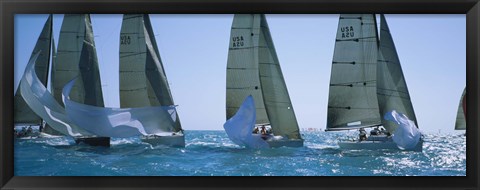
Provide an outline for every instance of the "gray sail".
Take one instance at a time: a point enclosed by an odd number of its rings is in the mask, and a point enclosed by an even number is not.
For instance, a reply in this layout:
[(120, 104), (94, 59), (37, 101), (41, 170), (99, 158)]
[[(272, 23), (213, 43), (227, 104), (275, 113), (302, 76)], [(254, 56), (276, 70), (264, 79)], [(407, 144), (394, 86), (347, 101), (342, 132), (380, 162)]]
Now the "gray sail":
[(374, 14), (341, 14), (339, 20), (332, 64), (329, 92), (327, 126), (327, 131), (332, 130), (342, 130), (379, 125), (381, 124), (376, 93), (376, 73), (378, 48), (377, 41), (376, 21)]
[(258, 14), (235, 14), (232, 25), (231, 30), (228, 56), (226, 78), (226, 115), (227, 119), (231, 118), (237, 112), (243, 101), (248, 95), (252, 95), (255, 103), (256, 113), (256, 124), (261, 124), (270, 123), (269, 119), (268, 119), (261, 87), (259, 73), (259, 46), (260, 28), (261, 16)]
[[(160, 57), (150, 20), (148, 15), (136, 14), (125, 14), (123, 19), (120, 37), (120, 101), (121, 107), (135, 107), (156, 106), (160, 105), (165, 106), (170, 106), (174, 104), (164, 69)], [(182, 130), (177, 112), (175, 124), (172, 131), (177, 132)], [(171, 131), (170, 126), (162, 125), (161, 127)]]
[(52, 90), (55, 98), (59, 103), (63, 104), (61, 95), (63, 87), (76, 76), (80, 76), (81, 80), (76, 83), (72, 90), (70, 97), (77, 102), (97, 106), (103, 107), (104, 105), (97, 59), (90, 17), (88, 14), (65, 14), (61, 28), (57, 56), (56, 61), (52, 70), (54, 74), (52, 78)]
[(464, 89), (463, 93), (460, 100), (457, 112), (455, 127), (455, 130), (466, 130), (466, 99), (465, 97), (466, 93), (466, 89)]
[[(392, 37), (383, 14), (380, 15), (381, 24), (379, 50), (379, 58), (377, 68), (377, 93), (380, 115), (383, 116), (388, 112), (395, 110), (400, 113), (405, 114), (410, 120), (414, 121), (418, 129), (418, 126), (416, 118), (405, 79), (402, 70)], [(395, 131), (398, 124), (386, 121), (382, 116), (382, 122), (385, 129), (391, 132)]]
[[(45, 23), (45, 24), (39, 37), (32, 53), (31, 58), (36, 54), (40, 52), (35, 65), (35, 71), (42, 84), (46, 86), (47, 84), (48, 76), (50, 61), (50, 54), (52, 35), (52, 15), (50, 15)], [(26, 103), (22, 97), (20, 93), (20, 88), (17, 88), (14, 98), (14, 123), (17, 124), (42, 125), (42, 119), (36, 114), (32, 110)]]
[(263, 99), (272, 130), (273, 134), (283, 136), (285, 136), (290, 139), (301, 139), (299, 128), (294, 112), (293, 108), (279, 62), (270, 33), (266, 19), (264, 14), (262, 14), (260, 25), (261, 29), (259, 34), (258, 55), (259, 72), (261, 87), (263, 94)]

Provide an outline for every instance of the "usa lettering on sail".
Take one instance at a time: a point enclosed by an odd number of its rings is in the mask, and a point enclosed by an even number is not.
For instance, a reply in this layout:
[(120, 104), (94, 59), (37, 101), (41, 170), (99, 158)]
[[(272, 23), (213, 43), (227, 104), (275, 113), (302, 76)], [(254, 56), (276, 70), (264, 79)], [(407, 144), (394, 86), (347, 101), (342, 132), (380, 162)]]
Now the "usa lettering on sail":
[(342, 33), (342, 38), (350, 38), (354, 37), (354, 31), (353, 26), (344, 26), (346, 27), (341, 27), (340, 29)]

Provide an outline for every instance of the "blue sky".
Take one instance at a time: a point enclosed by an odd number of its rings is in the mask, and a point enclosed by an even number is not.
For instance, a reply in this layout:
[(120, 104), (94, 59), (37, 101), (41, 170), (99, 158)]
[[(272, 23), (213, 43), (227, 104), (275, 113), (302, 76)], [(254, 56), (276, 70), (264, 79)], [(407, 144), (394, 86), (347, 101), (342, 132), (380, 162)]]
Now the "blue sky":
[[(232, 14), (218, 15), (150, 15), (161, 58), (165, 68), (174, 100), (184, 129), (189, 130), (222, 130), (225, 119), (225, 98), (226, 68), (230, 30), (233, 18)], [(385, 15), (393, 37), (410, 93), (420, 129), (428, 133), (461, 133), (453, 130), (460, 96), (466, 84), (466, 22), (465, 15)], [(335, 38), (338, 22), (338, 15), (317, 14), (301, 15), (283, 15), (267, 14), (267, 20), (300, 128), (318, 128), (325, 129), (327, 112), (328, 90)], [(104, 96), (106, 106), (115, 107), (119, 105), (118, 89), (119, 37), (122, 15), (91, 15), (96, 44)], [(39, 35), (48, 16), (43, 14), (29, 15), (15, 15), (15, 91)], [(54, 37), (57, 44), (63, 15), (54, 15)]]

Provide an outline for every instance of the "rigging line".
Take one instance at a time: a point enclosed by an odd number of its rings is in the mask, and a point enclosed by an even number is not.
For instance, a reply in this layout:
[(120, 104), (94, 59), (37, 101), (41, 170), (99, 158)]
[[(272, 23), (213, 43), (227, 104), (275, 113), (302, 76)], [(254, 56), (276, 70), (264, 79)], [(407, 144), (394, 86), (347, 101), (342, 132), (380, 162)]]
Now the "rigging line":
[(257, 68), (228, 68), (227, 66), (227, 70), (231, 69), (232, 70), (257, 70)]
[(410, 94), (408, 92), (400, 91), (393, 89), (379, 88), (376, 89), (388, 91), (401, 93), (408, 94)]
[(245, 49), (260, 48), (269, 48), (266, 46), (250, 46), (252, 47), (247, 47), (233, 48), (229, 48), (229, 50), (232, 50)]
[[(146, 54), (146, 52), (132, 53), (134, 52), (121, 52), (120, 55), (120, 58), (122, 58), (134, 56), (144, 54)], [(128, 54), (126, 55), (121, 55), (122, 54)]]
[(230, 29), (254, 29), (251, 27), (233, 27)]
[(376, 64), (376, 62), (359, 62), (353, 61), (349, 62), (333, 61), (332, 60), (332, 64), (353, 64), (351, 65), (360, 64)]
[(382, 95), (390, 97), (396, 97), (407, 100), (411, 100), (411, 98), (410, 97), (406, 97), (398, 95), (393, 95), (382, 93), (378, 93), (377, 91), (377, 95)]
[(411, 100), (410, 97), (406, 97), (400, 96), (390, 95), (379, 93), (377, 91), (377, 95), (382, 95), (390, 97), (395, 97), (400, 98), (406, 100)]
[[(345, 39), (336, 39), (337, 43), (339, 41), (352, 41), (359, 42), (361, 40), (376, 39), (376, 37), (374, 36), (372, 37), (365, 37), (361, 38)], [(365, 42), (370, 42), (368, 41), (362, 41)], [(377, 41), (373, 41), (371, 42), (375, 42)]]
[(274, 62), (259, 62), (259, 65), (272, 65), (274, 66), (279, 65)]
[(375, 110), (378, 108), (356, 108), (349, 106), (345, 107), (329, 106), (327, 107), (330, 109), (349, 109), (347, 110), (355, 109), (370, 110)]
[(126, 70), (128, 71), (119, 70), (119, 73), (144, 73), (144, 71), (130, 71)]
[(330, 86), (353, 86), (353, 84), (362, 84), (364, 85), (374, 83), (377, 81), (375, 80), (371, 80), (369, 81), (364, 81), (354, 82), (344, 83), (330, 84)]
[[(240, 106), (228, 106), (225, 108), (229, 109), (240, 108)], [(257, 107), (254, 109), (267, 109), (264, 107)]]
[(244, 90), (253, 89), (258, 90), (254, 88), (256, 87), (228, 87), (225, 89), (236, 90)]

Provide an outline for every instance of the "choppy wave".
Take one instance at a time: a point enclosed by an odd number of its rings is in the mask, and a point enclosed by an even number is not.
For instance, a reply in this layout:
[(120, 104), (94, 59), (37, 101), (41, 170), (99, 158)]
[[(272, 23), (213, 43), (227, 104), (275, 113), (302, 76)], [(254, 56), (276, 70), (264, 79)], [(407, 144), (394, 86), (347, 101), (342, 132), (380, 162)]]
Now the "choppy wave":
[(138, 138), (112, 138), (110, 148), (81, 145), (76, 145), (72, 139), (66, 137), (56, 138), (43, 138), (16, 140), (14, 151), (15, 162), (14, 169), (14, 174), (20, 176), (148, 176), (285, 176), (422, 176), (466, 176), (466, 141), (465, 137), (453, 135), (439, 135), (429, 134), (425, 135), (423, 152), (381, 151), (341, 151), (336, 143), (339, 139), (343, 139), (349, 133), (304, 132), (302, 136), (305, 140), (304, 147), (296, 148), (248, 149), (239, 146), (230, 141), (224, 131), (185, 131), (186, 148), (155, 147), (143, 142)]

